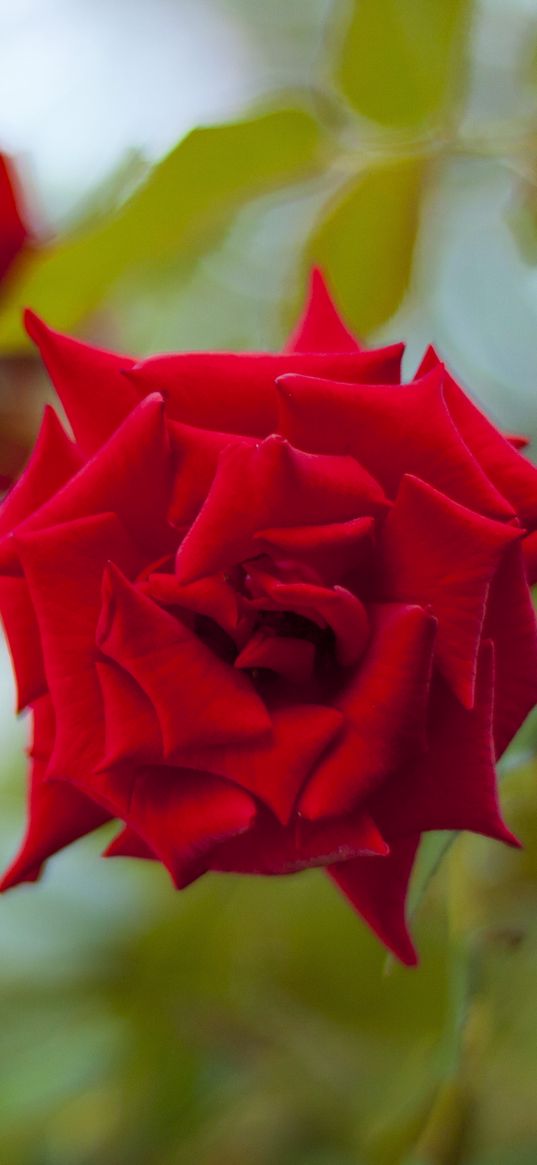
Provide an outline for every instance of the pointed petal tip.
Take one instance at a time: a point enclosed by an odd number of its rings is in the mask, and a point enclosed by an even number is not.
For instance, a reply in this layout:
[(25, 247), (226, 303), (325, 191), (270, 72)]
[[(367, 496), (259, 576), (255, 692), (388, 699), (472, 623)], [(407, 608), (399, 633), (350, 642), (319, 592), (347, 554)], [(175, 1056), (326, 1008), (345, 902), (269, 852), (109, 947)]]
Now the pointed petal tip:
[(39, 880), (43, 869), (42, 865), (34, 866), (27, 866), (20, 853), (13, 861), (0, 879), (0, 894), (8, 891), (21, 884), (28, 883), (34, 883)]
[(23, 323), (27, 334), (32, 341), (36, 346), (40, 347), (43, 341), (46, 337), (49, 331), (47, 324), (30, 308), (26, 307), (23, 312)]
[(402, 965), (408, 968), (414, 968), (418, 966), (420, 961), (417, 951), (409, 937), (408, 943), (393, 951), (393, 954)]

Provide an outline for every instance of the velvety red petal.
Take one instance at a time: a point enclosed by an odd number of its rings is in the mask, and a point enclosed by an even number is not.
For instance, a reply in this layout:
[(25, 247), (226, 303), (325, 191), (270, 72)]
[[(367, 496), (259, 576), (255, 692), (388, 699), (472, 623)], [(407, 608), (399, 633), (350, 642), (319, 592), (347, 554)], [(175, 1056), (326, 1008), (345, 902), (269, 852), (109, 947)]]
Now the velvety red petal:
[(7, 534), (51, 497), (78, 472), (82, 463), (81, 455), (74, 444), (66, 435), (56, 414), (50, 406), (46, 406), (41, 427), (31, 457), (21, 476), (3, 501), (0, 507), (0, 536)]
[(126, 827), (113, 839), (103, 852), (102, 856), (107, 858), (116, 857), (122, 857), (135, 858), (145, 860), (157, 860), (156, 855), (142, 838), (131, 829)]
[(161, 727), (165, 754), (169, 755), (189, 745), (198, 743), (219, 744), (261, 736), (270, 730), (270, 720), (264, 705), (248, 678), (222, 661), (185, 626), (133, 586), (115, 569), (110, 567), (105, 577), (103, 592), (103, 609), (98, 636), (100, 650), (125, 669), (138, 683), (153, 705)]
[(30, 337), (38, 347), (44, 363), (64, 408), (78, 445), (86, 456), (91, 456), (108, 438), (140, 401), (140, 395), (133, 384), (122, 374), (135, 363), (132, 359), (93, 347), (51, 329), (29, 309), (25, 314), (25, 326)]
[(492, 731), (494, 673), (492, 644), (486, 642), (481, 649), (475, 708), (471, 711), (464, 709), (441, 680), (436, 681), (432, 689), (429, 731), (429, 749), (415, 764), (396, 774), (369, 804), (389, 840), (427, 830), (468, 830), (512, 844), (518, 844), (502, 819), (498, 798)]
[[(177, 540), (166, 521), (171, 483), (171, 462), (161, 397), (146, 398), (102, 447), (67, 484), (22, 523), (19, 529), (24, 532), (37, 530), (94, 514), (116, 512), (136, 543), (141, 545), (146, 553), (162, 555)], [(11, 568), (16, 556), (13, 540), (6, 538), (0, 544), (0, 565), (5, 569)]]
[[(533, 528), (537, 522), (537, 469), (516, 451), (527, 443), (525, 438), (504, 436), (490, 421), (450, 375), (444, 372), (444, 395), (449, 411), (465, 442), (495, 486), (511, 504), (524, 525)], [(430, 348), (426, 353), (418, 374), (420, 375), (441, 363), (434, 349)]]
[(50, 775), (77, 781), (85, 778), (99, 758), (102, 745), (102, 708), (100, 691), (95, 672), (95, 637), (101, 602), (101, 581), (106, 564), (113, 556), (127, 570), (136, 568), (136, 559), (129, 539), (115, 515), (104, 514), (17, 536), (17, 545), (38, 623), (48, 686), (56, 714), (56, 739), (50, 766)]
[(506, 554), (491, 587), (484, 630), (484, 634), (492, 639), (495, 649), (494, 733), (497, 757), (501, 756), (528, 714), (537, 702), (537, 628), (534, 608), (527, 583), (521, 545), (516, 543)]
[(261, 530), (276, 526), (297, 526), (344, 521), (384, 509), (384, 495), (373, 478), (350, 457), (313, 456), (292, 448), (285, 440), (277, 436), (272, 436), (254, 447), (244, 444), (229, 447), (221, 454), (217, 473), (206, 502), (179, 549), (177, 557), (177, 574), (185, 582), (215, 572), (252, 555), (252, 538)]
[(530, 585), (537, 583), (537, 531), (524, 538), (523, 548), (527, 578)]
[(107, 812), (63, 781), (50, 781), (45, 778), (54, 734), (54, 715), (51, 701), (47, 696), (36, 703), (33, 711), (34, 721), (34, 736), (31, 764), (27, 828), (19, 852), (0, 881), (0, 890), (5, 890), (23, 881), (34, 881), (40, 874), (42, 865), (50, 856), (79, 838), (97, 828), (110, 818)]
[(275, 609), (298, 614), (324, 628), (330, 628), (335, 636), (336, 656), (342, 666), (352, 666), (362, 655), (368, 642), (370, 629), (367, 613), (363, 604), (354, 594), (340, 586), (329, 588), (302, 581), (292, 582), (283, 582), (267, 573), (251, 569), (250, 588), (255, 596), (253, 604), (258, 610)]
[(405, 913), (406, 894), (420, 836), (401, 840), (391, 847), (388, 856), (381, 861), (373, 858), (363, 858), (332, 867), (327, 871), (360, 915), (386, 947), (405, 965), (414, 965), (419, 961), (408, 930)]
[(308, 300), (302, 315), (286, 347), (289, 352), (330, 353), (355, 352), (360, 350), (360, 345), (344, 323), (329, 292), (325, 278), (320, 269), (314, 268), (311, 274)]
[(524, 526), (534, 530), (537, 523), (537, 469), (524, 457), (509, 442), (471, 401), (451, 377), (446, 375), (444, 385), (446, 401), (451, 414), (461, 433), (464, 440), (494, 484), (513, 507)]
[(15, 179), (7, 160), (4, 156), (0, 154), (0, 279), (4, 278), (15, 259), (21, 250), (28, 236), (27, 229), (22, 218), (18, 203), (18, 197), (15, 187)]
[(335, 702), (345, 717), (346, 731), (340, 740), (321, 762), (304, 790), (299, 808), (303, 815), (313, 820), (346, 812), (366, 797), (373, 786), (386, 777), (409, 756), (423, 747), (435, 629), (435, 620), (419, 607), (388, 604), (371, 609), (372, 635), (368, 652)]
[(136, 682), (124, 669), (108, 659), (98, 659), (95, 666), (102, 697), (102, 704), (104, 719), (104, 737), (102, 753), (97, 766), (98, 772), (119, 765), (158, 763), (163, 760), (162, 738), (158, 719), (151, 702)]
[(288, 528), (284, 527), (262, 530), (254, 535), (254, 542), (277, 561), (299, 562), (312, 569), (318, 580), (329, 584), (342, 583), (348, 578), (355, 579), (371, 554), (375, 525), (374, 518), (362, 517), (343, 522), (324, 525), (311, 525)]
[(182, 888), (206, 870), (206, 855), (216, 843), (228, 837), (235, 837), (248, 829), (256, 815), (256, 804), (246, 792), (215, 776), (180, 768), (148, 768), (139, 771), (133, 785), (127, 791), (119, 778), (111, 778), (111, 786), (115, 783), (117, 787), (117, 815), (124, 818), (130, 830), (139, 836), (148, 848), (168, 869), (177, 887)]
[(336, 709), (308, 704), (295, 704), (271, 709), (271, 731), (262, 740), (210, 748), (202, 740), (198, 747), (184, 750), (185, 764), (191, 767), (200, 768), (228, 778), (254, 794), (269, 807), (281, 822), (288, 823), (300, 790), (322, 754), (340, 733), (342, 724), (341, 714)]
[(260, 353), (218, 353), (201, 352), (152, 357), (134, 366), (128, 375), (140, 391), (151, 392), (158, 391), (166, 394), (169, 417), (190, 425), (225, 432), (263, 437), (276, 431), (277, 409), (275, 379), (287, 372), (327, 377), (353, 383), (360, 381), (398, 383), (403, 345), (394, 345), (390, 348), (352, 353), (319, 354), (311, 353), (287, 353), (279, 355)]
[[(169, 513), (169, 518), (176, 526), (191, 522), (198, 512), (211, 486), (216, 470), (220, 453), (224, 448), (235, 440), (231, 434), (202, 429), (172, 421), (168, 424), (175, 465), (175, 469)], [(242, 436), (241, 443), (247, 440)]]
[(315, 661), (316, 651), (314, 644), (308, 640), (269, 633), (260, 627), (249, 639), (235, 660), (234, 666), (244, 670), (267, 669), (281, 676), (294, 686), (306, 683), (312, 676)]
[(520, 537), (520, 531), (514, 526), (493, 521), (459, 504), (417, 478), (404, 476), (393, 508), (387, 518), (381, 537), (382, 554), (381, 583), (384, 595), (389, 599), (416, 603), (429, 608), (438, 621), (437, 656), (440, 668), (462, 703), (469, 708), (473, 704), (477, 659), (489, 587), (507, 547)]
[(0, 575), (0, 609), (17, 684), (17, 713), (21, 711), (45, 693), (47, 689), (39, 632), (26, 580), (18, 575)]
[(401, 386), (348, 384), (299, 376), (284, 376), (279, 380), (280, 400), (279, 430), (293, 445), (311, 452), (353, 455), (380, 482), (390, 497), (395, 496), (401, 477), (406, 473), (411, 473), (430, 483), (464, 505), (496, 517), (513, 518), (514, 510), (492, 483), (464, 442), (451, 417), (444, 398), (444, 371), (440, 365), (418, 381)]
[(385, 858), (388, 848), (375, 824), (367, 814), (360, 813), (337, 820), (312, 823), (295, 817), (287, 828), (283, 828), (272, 816), (260, 813), (252, 828), (239, 837), (214, 848), (208, 859), (208, 868), (221, 871), (268, 875), (288, 874), (316, 866), (325, 866), (350, 861), (361, 854), (375, 855), (378, 860)]
[(245, 619), (251, 627), (252, 615), (248, 616), (246, 606), (241, 596), (223, 575), (213, 575), (202, 578), (191, 583), (182, 583), (175, 575), (152, 573), (140, 588), (162, 606), (206, 616), (214, 620), (233, 639), (242, 638), (239, 631)]

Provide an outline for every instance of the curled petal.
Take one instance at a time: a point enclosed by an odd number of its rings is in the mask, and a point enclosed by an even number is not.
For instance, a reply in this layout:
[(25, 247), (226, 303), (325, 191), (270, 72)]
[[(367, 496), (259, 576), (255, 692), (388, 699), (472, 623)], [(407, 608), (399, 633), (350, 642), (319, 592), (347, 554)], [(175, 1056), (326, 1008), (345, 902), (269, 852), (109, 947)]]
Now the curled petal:
[(19, 852), (0, 881), (0, 890), (6, 890), (23, 881), (33, 881), (40, 876), (42, 866), (50, 856), (79, 838), (97, 828), (109, 819), (109, 814), (92, 800), (64, 781), (51, 781), (46, 778), (49, 757), (54, 738), (54, 714), (51, 699), (46, 696), (37, 701), (33, 709), (34, 730), (31, 761), (27, 827)]
[(169, 425), (170, 436), (176, 471), (174, 477), (168, 519), (178, 526), (192, 521), (203, 503), (211, 486), (222, 450), (239, 440), (244, 444), (247, 439), (234, 437), (229, 433), (221, 433), (171, 421)]
[(252, 539), (257, 532), (270, 527), (307, 525), (315, 514), (316, 524), (337, 523), (383, 510), (385, 503), (384, 495), (374, 479), (351, 458), (315, 456), (294, 449), (279, 436), (271, 436), (255, 447), (244, 445), (229, 447), (221, 454), (218, 470), (207, 500), (179, 549), (177, 557), (177, 573), (184, 582), (216, 571), (252, 555)]
[(366, 610), (362, 602), (354, 595), (343, 587), (337, 586), (331, 588), (314, 585), (308, 582), (283, 582), (267, 573), (251, 569), (251, 586), (256, 597), (252, 603), (260, 610), (273, 608), (298, 614), (322, 627), (327, 627), (332, 630), (336, 643), (336, 655), (342, 666), (351, 666), (361, 657), (368, 641), (370, 628)]
[(134, 587), (114, 567), (109, 567), (103, 583), (103, 610), (98, 633), (98, 644), (103, 653), (123, 668), (135, 679), (151, 702), (159, 721), (166, 757), (200, 741), (212, 745), (258, 737), (270, 731), (270, 717), (248, 678), (223, 662), (182, 623), (157, 606), (153, 601)]
[(348, 384), (285, 374), (279, 381), (280, 395), (279, 429), (293, 445), (312, 452), (353, 455), (381, 483), (390, 498), (395, 496), (402, 476), (408, 472), (427, 481), (460, 503), (496, 518), (513, 519), (515, 511), (489, 479), (465, 443), (451, 417), (444, 396), (444, 369), (439, 366), (417, 381), (400, 386)]
[(301, 789), (323, 754), (341, 732), (342, 716), (336, 709), (310, 704), (296, 703), (271, 709), (271, 731), (259, 740), (239, 742), (210, 748), (202, 739), (197, 747), (181, 750), (185, 764), (224, 776), (245, 788), (266, 804), (283, 824), (288, 824)]
[(89, 457), (108, 439), (140, 401), (140, 395), (123, 374), (134, 364), (133, 360), (88, 345), (51, 329), (32, 311), (25, 312), (25, 326), (30, 337), (38, 347), (45, 365), (64, 408), (78, 445), (85, 456)]
[[(17, 534), (35, 531), (104, 512), (115, 512), (132, 535), (134, 542), (142, 546), (145, 552), (162, 554), (172, 533), (166, 521), (171, 481), (171, 462), (161, 398), (155, 396), (144, 400), (102, 447), (80, 470), (75, 476), (19, 525)], [(5, 538), (0, 544), (0, 562), (3, 569), (12, 569), (17, 560), (13, 539)]]
[(249, 828), (256, 815), (256, 804), (245, 791), (213, 775), (181, 768), (140, 768), (133, 783), (127, 786), (121, 777), (110, 776), (110, 800), (116, 803), (116, 815), (124, 819), (128, 827), (167, 868), (178, 888), (184, 887), (206, 870), (206, 856), (214, 845), (229, 837), (236, 837)]
[(8, 643), (17, 685), (17, 712), (21, 711), (45, 693), (47, 688), (39, 631), (27, 583), (23, 576), (0, 575), (0, 611)]
[(286, 372), (301, 373), (312, 376), (323, 376), (350, 382), (367, 381), (374, 383), (380, 380), (398, 382), (403, 345), (394, 346), (376, 351), (329, 353), (289, 353), (278, 355), (262, 353), (218, 353), (201, 352), (152, 357), (135, 365), (127, 374), (140, 393), (162, 392), (167, 398), (169, 417), (189, 425), (222, 432), (263, 437), (276, 431), (277, 409), (275, 380)]
[[(537, 523), (537, 469), (516, 451), (528, 442), (523, 438), (510, 438), (503, 435), (488, 419), (460, 387), (449, 373), (444, 372), (444, 396), (451, 416), (467, 445), (492, 482), (513, 507), (524, 526), (533, 529)], [(441, 363), (432, 349), (428, 351), (421, 369), (431, 368)]]
[(50, 775), (70, 779), (74, 782), (85, 780), (98, 760), (102, 746), (102, 709), (100, 692), (94, 668), (96, 631), (101, 603), (101, 582), (106, 563), (114, 556), (128, 571), (136, 568), (136, 556), (129, 538), (115, 515), (103, 514), (54, 527), (17, 535), (17, 545), (39, 628), (46, 678), (56, 715), (56, 737), (50, 764)]
[(283, 527), (261, 530), (254, 535), (254, 542), (275, 559), (304, 564), (313, 570), (319, 581), (330, 584), (341, 583), (348, 579), (356, 583), (371, 557), (375, 525), (374, 518), (362, 517), (345, 521), (321, 525), (307, 525), (299, 527)]
[(214, 848), (208, 859), (208, 869), (253, 874), (287, 874), (315, 866), (328, 866), (339, 869), (339, 862), (348, 863), (360, 855), (375, 855), (377, 861), (388, 855), (388, 847), (372, 819), (363, 812), (337, 820), (312, 822), (298, 818), (286, 829), (267, 813), (259, 815), (251, 828), (239, 837)]
[(419, 840), (418, 835), (395, 842), (391, 847), (388, 856), (381, 861), (366, 857), (329, 868), (328, 873), (371, 929), (397, 958), (407, 966), (417, 964), (417, 955), (408, 930), (405, 910), (407, 889)]
[(238, 592), (223, 575), (208, 576), (191, 583), (183, 583), (174, 575), (157, 573), (150, 575), (142, 587), (143, 591), (162, 606), (204, 616), (213, 620), (233, 639), (240, 638), (240, 629), (245, 619), (252, 623), (245, 603)]
[(372, 634), (368, 653), (334, 703), (344, 716), (346, 730), (335, 746), (322, 760), (304, 790), (299, 807), (301, 813), (312, 820), (344, 813), (363, 801), (374, 786), (384, 779), (409, 756), (423, 749), (436, 621), (418, 606), (388, 604), (371, 610)]
[(104, 719), (104, 736), (102, 754), (96, 767), (99, 773), (117, 766), (158, 763), (163, 761), (162, 739), (159, 722), (151, 702), (137, 683), (124, 669), (108, 659), (103, 658), (96, 661), (95, 667), (101, 693)]
[(235, 660), (234, 666), (244, 670), (267, 669), (281, 676), (291, 684), (298, 685), (306, 683), (312, 676), (315, 660), (315, 647), (313, 643), (303, 639), (269, 633), (259, 628), (250, 638)]
[(470, 708), (473, 704), (478, 652), (490, 584), (508, 547), (522, 535), (516, 527), (488, 519), (460, 505), (417, 478), (404, 476), (393, 508), (386, 521), (382, 535), (381, 587), (388, 599), (417, 603), (430, 609), (438, 621), (437, 656), (442, 672), (463, 704)]
[(487, 642), (481, 648), (475, 708), (470, 711), (462, 707), (441, 680), (436, 681), (432, 692), (429, 728), (429, 749), (417, 762), (396, 773), (372, 801), (372, 809), (389, 839), (431, 830), (470, 830), (517, 846), (517, 841), (502, 820), (498, 799), (493, 744), (493, 645)]
[(22, 475), (2, 503), (0, 510), (0, 536), (7, 534), (51, 497), (81, 469), (82, 459), (79, 451), (65, 433), (55, 412), (50, 406), (46, 406), (41, 427), (30, 459)]
[(506, 553), (491, 586), (484, 630), (484, 634), (493, 641), (495, 652), (494, 732), (496, 756), (500, 757), (537, 701), (537, 626), (534, 608), (526, 579), (521, 545), (517, 542)]

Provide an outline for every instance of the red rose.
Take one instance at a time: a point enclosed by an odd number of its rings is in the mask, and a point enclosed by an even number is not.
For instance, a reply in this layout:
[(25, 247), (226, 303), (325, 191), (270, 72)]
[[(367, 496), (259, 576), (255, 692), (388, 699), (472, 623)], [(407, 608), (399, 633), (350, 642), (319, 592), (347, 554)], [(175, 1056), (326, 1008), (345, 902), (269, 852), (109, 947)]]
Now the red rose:
[(73, 428), (73, 443), (48, 409), (31, 462), (0, 510), (0, 600), (18, 682), (20, 708), (30, 707), (34, 724), (27, 834), (2, 886), (36, 878), (49, 855), (112, 817), (124, 823), (106, 853), (159, 859), (180, 888), (208, 870), (276, 874), (322, 865), (385, 944), (407, 963), (416, 960), (405, 922), (405, 894), (420, 835), (426, 830), (467, 829), (517, 844), (500, 817), (494, 764), (537, 699), (537, 637), (524, 560), (534, 569), (537, 520), (537, 472), (477, 409), (430, 351), (414, 382), (399, 384), (401, 345), (364, 352), (344, 328), (317, 274), (305, 315), (285, 354), (175, 354), (136, 363), (55, 334), (30, 314), (28, 322)]
[(0, 281), (4, 278), (26, 241), (28, 236), (27, 230), (22, 219), (15, 190), (14, 178), (7, 160), (4, 156), (0, 153)]

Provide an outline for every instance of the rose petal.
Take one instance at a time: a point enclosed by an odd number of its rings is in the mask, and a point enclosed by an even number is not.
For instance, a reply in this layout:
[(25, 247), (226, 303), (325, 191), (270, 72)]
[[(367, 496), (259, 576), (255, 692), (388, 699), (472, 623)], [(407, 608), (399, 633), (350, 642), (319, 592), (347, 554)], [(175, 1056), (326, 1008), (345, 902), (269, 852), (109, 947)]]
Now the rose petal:
[(365, 607), (357, 597), (343, 587), (337, 586), (331, 588), (314, 585), (306, 581), (283, 582), (267, 573), (252, 568), (250, 586), (255, 596), (253, 605), (259, 610), (274, 609), (295, 613), (324, 627), (332, 629), (336, 643), (336, 657), (342, 666), (351, 666), (361, 657), (369, 639), (369, 623)]
[(56, 715), (56, 739), (50, 766), (50, 775), (69, 779), (76, 783), (86, 779), (100, 755), (102, 730), (102, 708), (100, 692), (94, 668), (96, 628), (101, 604), (101, 582), (106, 563), (114, 556), (126, 570), (136, 570), (136, 556), (129, 538), (115, 515), (106, 514), (82, 519), (59, 526), (17, 535), (17, 545), (39, 627), (47, 682)]
[(39, 631), (27, 583), (23, 577), (17, 576), (0, 575), (0, 612), (7, 639), (16, 679), (17, 689), (17, 712), (21, 711), (45, 693), (47, 688)]
[(372, 819), (365, 813), (355, 814), (338, 820), (312, 823), (298, 818), (286, 829), (268, 814), (259, 814), (252, 828), (237, 838), (216, 847), (208, 857), (208, 869), (241, 873), (271, 875), (288, 874), (316, 866), (324, 866), (349, 861), (362, 854), (373, 855), (384, 860), (389, 849)]
[(311, 452), (352, 455), (379, 481), (390, 497), (395, 496), (402, 476), (406, 473), (416, 475), (465, 505), (494, 517), (513, 519), (514, 510), (490, 481), (464, 442), (449, 413), (444, 397), (444, 370), (440, 365), (421, 379), (406, 385), (351, 385), (300, 376), (283, 376), (278, 382), (280, 403), (279, 430), (293, 445)]
[(177, 574), (185, 582), (209, 574), (241, 561), (252, 554), (252, 537), (261, 530), (275, 526), (303, 526), (315, 519), (315, 524), (339, 522), (380, 511), (385, 505), (384, 495), (372, 477), (350, 458), (311, 455), (294, 449), (279, 436), (272, 436), (256, 446), (238, 445), (225, 449), (221, 455), (217, 473), (205, 504), (179, 548), (177, 559)]
[(248, 829), (256, 815), (255, 803), (246, 792), (213, 775), (176, 768), (147, 768), (139, 771), (132, 786), (127, 788), (120, 778), (110, 777), (110, 789), (116, 788), (116, 812), (168, 869), (177, 887), (181, 889), (205, 871), (207, 854), (215, 844), (229, 837), (235, 837)]
[(45, 697), (37, 702), (33, 710), (34, 724), (34, 734), (30, 775), (28, 818), (25, 835), (17, 855), (0, 881), (0, 890), (4, 891), (23, 881), (33, 881), (39, 877), (43, 863), (52, 855), (69, 844), (97, 828), (110, 818), (108, 813), (73, 787), (63, 782), (46, 780), (46, 774), (54, 733), (54, 715), (50, 698)]
[(494, 733), (497, 757), (501, 756), (528, 714), (537, 702), (537, 627), (534, 608), (526, 579), (521, 544), (515, 544), (507, 552), (491, 586), (484, 631), (485, 636), (490, 637), (494, 643), (495, 659)]
[(406, 894), (419, 839), (418, 837), (406, 838), (392, 845), (388, 856), (381, 861), (368, 857), (330, 867), (328, 873), (371, 929), (397, 958), (407, 966), (415, 965), (419, 961), (408, 930), (405, 914)]
[[(170, 456), (161, 397), (146, 398), (102, 447), (65, 486), (20, 524), (18, 532), (35, 531), (95, 514), (115, 511), (137, 544), (143, 546), (145, 552), (163, 554), (176, 540), (166, 522), (170, 488)], [(14, 541), (8, 537), (0, 543), (0, 569), (13, 569), (16, 553)]]
[(86, 344), (51, 329), (32, 311), (27, 310), (24, 318), (27, 332), (39, 349), (41, 356), (64, 408), (77, 442), (85, 456), (91, 456), (108, 439), (140, 401), (140, 395), (123, 374), (135, 363), (131, 358), (114, 354)]
[(0, 510), (0, 537), (13, 530), (17, 524), (28, 517), (59, 490), (81, 468), (82, 460), (80, 453), (65, 433), (54, 410), (48, 404), (45, 409), (42, 424), (31, 457), (20, 478), (2, 503)]
[(309, 296), (303, 313), (287, 345), (287, 352), (314, 352), (335, 353), (359, 351), (361, 347), (341, 318), (330, 294), (323, 274), (319, 268), (313, 268), (310, 278)]
[(224, 663), (189, 630), (128, 582), (117, 569), (109, 567), (103, 586), (103, 609), (98, 635), (98, 643), (102, 652), (126, 670), (138, 683), (153, 705), (161, 728), (166, 756), (201, 740), (208, 744), (221, 744), (261, 736), (270, 730), (270, 719), (263, 703), (246, 677)]
[(223, 432), (263, 437), (276, 430), (277, 408), (275, 380), (287, 372), (326, 377), (351, 382), (384, 380), (398, 382), (403, 345), (394, 345), (390, 348), (362, 352), (326, 354), (304, 353), (286, 353), (278, 355), (259, 353), (219, 353), (201, 352), (152, 357), (135, 365), (127, 374), (139, 391), (165, 393), (167, 400), (169, 417), (186, 424)]
[(28, 235), (27, 229), (22, 219), (18, 204), (19, 200), (15, 187), (15, 178), (7, 159), (0, 154), (0, 279), (4, 278), (15, 259), (23, 247)]
[(253, 634), (235, 660), (234, 666), (243, 670), (268, 669), (285, 678), (290, 684), (301, 685), (311, 678), (315, 661), (315, 645), (307, 640), (289, 636), (283, 637), (260, 629)]
[(282, 823), (288, 823), (299, 792), (321, 756), (342, 730), (342, 716), (337, 710), (312, 704), (295, 704), (273, 708), (271, 712), (271, 732), (259, 740), (209, 748), (201, 740), (199, 746), (180, 750), (186, 765), (215, 773), (228, 778), (253, 793), (268, 806)]
[(396, 774), (369, 804), (388, 839), (430, 830), (468, 830), (515, 845), (517, 841), (502, 820), (498, 797), (494, 758), (492, 731), (493, 686), (493, 646), (485, 642), (481, 648), (475, 707), (471, 712), (461, 706), (441, 680), (437, 680), (432, 689), (429, 729), (429, 749), (415, 764)]
[[(537, 522), (537, 469), (516, 451), (521, 442), (526, 443), (524, 438), (505, 437), (489, 420), (463, 390), (449, 373), (444, 374), (444, 396), (451, 416), (462, 436), (464, 441), (493, 483), (514, 508), (523, 525), (534, 528)], [(440, 360), (432, 348), (428, 350), (417, 375), (440, 364)]]
[(128, 764), (155, 764), (163, 761), (162, 738), (158, 719), (151, 702), (137, 683), (124, 669), (108, 659), (98, 659), (95, 666), (101, 694), (104, 719), (104, 737), (102, 753), (96, 767), (99, 772)]
[(435, 620), (418, 606), (388, 605), (371, 608), (372, 635), (368, 652), (335, 702), (345, 717), (346, 729), (341, 740), (320, 764), (305, 788), (299, 807), (300, 813), (313, 820), (346, 812), (361, 802), (375, 784), (386, 777), (410, 755), (423, 748), (435, 630)]
[[(175, 469), (169, 514), (169, 520), (178, 526), (192, 521), (198, 512), (205, 499), (214, 479), (219, 457), (223, 449), (239, 440), (231, 434), (202, 429), (172, 421), (169, 425), (171, 444), (175, 462)], [(239, 439), (243, 444), (247, 439), (243, 437)]]
[(318, 580), (331, 585), (338, 582), (343, 584), (347, 579), (356, 581), (371, 555), (375, 526), (374, 518), (362, 517), (342, 522), (325, 525), (310, 525), (290, 528), (282, 527), (262, 530), (254, 535), (254, 542), (277, 559), (282, 559), (306, 564), (315, 572)]
[(440, 668), (464, 706), (470, 708), (473, 703), (478, 653), (489, 587), (507, 547), (522, 536), (520, 530), (513, 526), (493, 521), (460, 505), (417, 478), (404, 476), (394, 506), (387, 519), (381, 537), (382, 558), (381, 585), (383, 593), (389, 599), (416, 603), (429, 608), (438, 621), (437, 656)]

